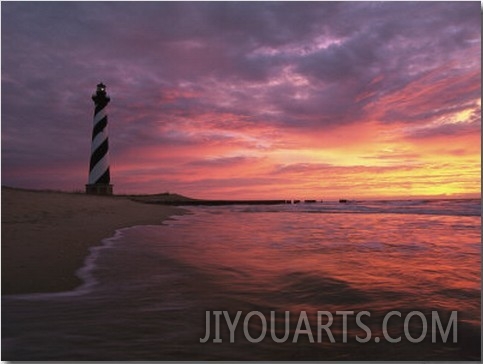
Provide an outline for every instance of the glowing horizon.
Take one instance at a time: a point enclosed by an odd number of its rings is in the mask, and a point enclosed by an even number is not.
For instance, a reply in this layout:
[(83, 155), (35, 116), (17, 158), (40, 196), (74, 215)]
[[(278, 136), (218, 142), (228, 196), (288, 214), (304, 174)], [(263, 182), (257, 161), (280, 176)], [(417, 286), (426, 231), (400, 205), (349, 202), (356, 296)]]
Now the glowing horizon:
[(290, 2), (216, 3), (96, 3), (7, 3), (2, 4), (2, 184), (15, 187), (83, 190), (87, 178), (93, 105), (90, 97), (97, 83), (103, 81), (112, 100), (108, 108), (112, 184), (116, 193), (177, 193), (196, 198), (227, 199), (334, 199), (445, 198), (480, 197), (481, 145), (480, 3), (390, 3), (294, 3)]

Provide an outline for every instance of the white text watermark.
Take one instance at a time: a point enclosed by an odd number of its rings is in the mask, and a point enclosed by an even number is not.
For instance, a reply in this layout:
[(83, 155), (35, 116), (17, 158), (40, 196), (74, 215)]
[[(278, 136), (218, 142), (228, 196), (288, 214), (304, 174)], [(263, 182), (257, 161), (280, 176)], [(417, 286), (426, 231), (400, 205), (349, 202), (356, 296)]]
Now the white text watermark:
[[(419, 311), (412, 311), (404, 315), (397, 311), (390, 311), (383, 318), (380, 329), (381, 335), (373, 337), (372, 332), (368, 324), (372, 314), (368, 311), (338, 311), (334, 314), (328, 311), (317, 311), (316, 316), (312, 315), (312, 323), (306, 311), (300, 312), (296, 321), (295, 330), (290, 331), (290, 312), (286, 310), (283, 314), (271, 310), (268, 318), (261, 311), (251, 311), (246, 313), (244, 319), (240, 321), (243, 312), (239, 311), (233, 316), (227, 311), (206, 311), (205, 336), (200, 339), (200, 343), (212, 342), (217, 343), (227, 342), (234, 343), (236, 339), (235, 333), (237, 329), (243, 332), (243, 337), (251, 343), (258, 343), (268, 338), (277, 343), (291, 342), (296, 343), (303, 337), (311, 343), (334, 342), (348, 343), (348, 330), (354, 330), (354, 327), (349, 327), (349, 318), (355, 319), (355, 327), (365, 335), (354, 335), (353, 339), (360, 343), (366, 343), (372, 340), (377, 343), (383, 339), (390, 343), (398, 343), (404, 338), (413, 343), (419, 343), (431, 335), (431, 343), (436, 343), (439, 336), (444, 344), (450, 339), (452, 343), (457, 343), (457, 311), (452, 311), (444, 324), (437, 311), (432, 311), (429, 320), (426, 314)], [(396, 334), (389, 329), (389, 324), (398, 318), (402, 328), (402, 333)], [(229, 332), (229, 338), (222, 338), (222, 332), (224, 323)], [(335, 322), (340, 320), (341, 325), (340, 329), (332, 330)], [(255, 324), (257, 328), (250, 330), (250, 324)], [(211, 328), (212, 317), (214, 319), (213, 332)], [(284, 330), (280, 330), (280, 326), (284, 326)]]

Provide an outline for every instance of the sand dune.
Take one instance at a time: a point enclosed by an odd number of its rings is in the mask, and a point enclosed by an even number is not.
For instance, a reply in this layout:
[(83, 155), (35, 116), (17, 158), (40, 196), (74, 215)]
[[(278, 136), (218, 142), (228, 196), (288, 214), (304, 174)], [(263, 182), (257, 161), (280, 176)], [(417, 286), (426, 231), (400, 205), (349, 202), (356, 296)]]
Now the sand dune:
[(99, 244), (102, 239), (113, 235), (116, 229), (129, 226), (158, 224), (171, 215), (184, 213), (182, 209), (160, 205), (151, 205), (134, 202), (125, 197), (90, 196), (82, 194), (22, 190), (2, 187), (2, 233), (1, 237), (2, 261), (2, 294), (45, 292), (53, 292), (73, 289), (82, 282), (75, 276), (75, 271), (81, 267), (90, 247)]

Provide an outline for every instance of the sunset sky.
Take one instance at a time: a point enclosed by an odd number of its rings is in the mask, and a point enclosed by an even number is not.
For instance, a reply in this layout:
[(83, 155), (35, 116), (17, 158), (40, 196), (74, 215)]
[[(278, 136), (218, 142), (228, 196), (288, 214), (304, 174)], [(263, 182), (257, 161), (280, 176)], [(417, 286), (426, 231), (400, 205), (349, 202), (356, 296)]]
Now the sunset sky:
[(108, 105), (111, 176), (115, 193), (158, 193), (168, 191), (199, 198), (306, 198), (329, 199), (345, 198), (474, 197), (480, 195), (481, 69), (480, 2), (58, 2), (1, 2), (2, 111), (2, 185), (40, 189), (83, 190), (87, 180), (94, 104), (90, 98), (98, 82), (105, 82), (112, 102)]

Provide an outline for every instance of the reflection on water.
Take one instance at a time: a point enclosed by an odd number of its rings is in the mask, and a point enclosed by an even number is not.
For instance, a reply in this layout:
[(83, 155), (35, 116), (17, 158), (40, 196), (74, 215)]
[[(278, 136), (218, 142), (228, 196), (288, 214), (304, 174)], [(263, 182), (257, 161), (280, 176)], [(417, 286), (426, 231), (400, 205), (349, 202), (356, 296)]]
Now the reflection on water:
[[(317, 207), (225, 207), (191, 208), (192, 214), (179, 217), (162, 226), (136, 227), (122, 230), (111, 248), (101, 251), (92, 272), (96, 284), (87, 292), (80, 290), (78, 294), (3, 298), (3, 322), (2, 355), (7, 360), (138, 360), (189, 359), (328, 360), (406, 360), (474, 360), (480, 358), (480, 216), (448, 213), (448, 206), (438, 207), (447, 213), (393, 213), (399, 211), (375, 210), (369, 205), (346, 211), (317, 211)], [(363, 321), (371, 328), (373, 337), (380, 336), (384, 315), (390, 311), (402, 311), (403, 317), (391, 319), (389, 330), (396, 337), (403, 333), (404, 314), (414, 310), (422, 311), (431, 323), (431, 312), (436, 311), (446, 320), (451, 311), (458, 311), (458, 343), (431, 343), (431, 325), (426, 339), (416, 345), (403, 339), (398, 345), (385, 342), (358, 343), (353, 337), (366, 335), (353, 321), (349, 321), (347, 343), (342, 343), (341, 323), (335, 319), (332, 329), (336, 342), (309, 343), (307, 335), (301, 335), (296, 344), (291, 342), (300, 312), (307, 311), (311, 323), (317, 324), (316, 311), (352, 311), (356, 312), (369, 311), (371, 316)], [(283, 336), (285, 310), (290, 312), (290, 340), (283, 344), (275, 344), (269, 336), (259, 344), (249, 343), (243, 333), (243, 318), (254, 309), (268, 317), (276, 311), (278, 336)], [(230, 334), (225, 324), (221, 331), (222, 343), (199, 343), (205, 335), (205, 311), (216, 311), (243, 312), (233, 345), (229, 343)], [(421, 321), (411, 320), (410, 331), (419, 337)], [(249, 322), (254, 337), (261, 329), (261, 322), (254, 319)]]

